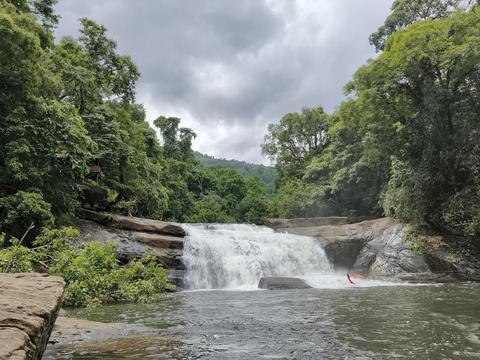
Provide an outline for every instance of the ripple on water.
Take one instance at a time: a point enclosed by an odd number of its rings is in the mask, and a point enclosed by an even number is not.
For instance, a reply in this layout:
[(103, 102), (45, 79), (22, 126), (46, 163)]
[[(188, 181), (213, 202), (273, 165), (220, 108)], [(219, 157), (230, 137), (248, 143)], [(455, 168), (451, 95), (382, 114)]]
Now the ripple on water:
[(313, 289), (301, 291), (275, 291), (237, 292), (219, 291), (179, 293), (168, 295), (160, 303), (147, 305), (122, 305), (73, 311), (74, 315), (93, 320), (116, 321), (136, 324), (138, 331), (133, 337), (80, 344), (62, 343), (48, 347), (45, 359), (196, 359), (345, 359), (477, 359), (480, 352), (480, 305), (478, 301), (480, 290), (479, 285), (444, 285), (431, 287), (416, 287), (394, 286), (365, 288), (348, 291), (344, 289)]

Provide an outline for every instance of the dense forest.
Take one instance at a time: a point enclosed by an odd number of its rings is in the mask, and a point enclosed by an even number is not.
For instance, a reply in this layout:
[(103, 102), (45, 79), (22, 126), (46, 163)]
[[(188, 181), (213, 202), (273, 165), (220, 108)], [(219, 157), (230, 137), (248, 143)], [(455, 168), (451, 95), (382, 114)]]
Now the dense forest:
[(276, 169), (272, 167), (259, 164), (254, 164), (243, 161), (232, 159), (222, 159), (211, 156), (204, 154), (195, 151), (194, 153), (196, 158), (203, 164), (208, 167), (215, 167), (219, 166), (223, 167), (236, 169), (245, 176), (251, 176), (260, 178), (267, 186), (269, 190), (269, 192), (273, 192), (275, 181), (277, 177), (277, 173)]
[(274, 216), (357, 215), (391, 216), (408, 223), (427, 223), (439, 231), (462, 235), (479, 235), (480, 229), (480, 11), (474, 2), (447, 0), (395, 0), (392, 8), (392, 12), (383, 25), (369, 38), (379, 55), (360, 68), (345, 87), (347, 98), (331, 113), (327, 113), (321, 108), (305, 109), (300, 113), (287, 114), (278, 123), (270, 124), (262, 151), (275, 162), (280, 175), (278, 194), (271, 205)]

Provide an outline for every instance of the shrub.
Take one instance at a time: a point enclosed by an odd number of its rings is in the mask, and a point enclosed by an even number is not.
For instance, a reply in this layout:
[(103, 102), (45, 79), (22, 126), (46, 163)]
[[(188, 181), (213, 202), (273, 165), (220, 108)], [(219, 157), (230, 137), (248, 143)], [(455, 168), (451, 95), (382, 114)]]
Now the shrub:
[(172, 287), (168, 282), (165, 270), (158, 265), (154, 256), (146, 255), (139, 260), (133, 260), (123, 267), (118, 264), (115, 253), (115, 245), (110, 243), (102, 245), (98, 242), (90, 242), (75, 246), (74, 240), (78, 233), (77, 229), (69, 228), (46, 230), (32, 243), (34, 247), (30, 249), (22, 245), (15, 238), (11, 247), (0, 250), (0, 272), (9, 272), (42, 270), (54, 275), (61, 276), (65, 281), (64, 305), (77, 307), (119, 302), (149, 302), (157, 300), (163, 292)]

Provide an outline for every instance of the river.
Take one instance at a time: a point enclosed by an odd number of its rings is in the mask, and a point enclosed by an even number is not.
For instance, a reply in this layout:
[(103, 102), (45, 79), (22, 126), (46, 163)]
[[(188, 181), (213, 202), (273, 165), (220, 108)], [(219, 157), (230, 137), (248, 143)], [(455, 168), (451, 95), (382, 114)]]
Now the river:
[[(116, 305), (69, 311), (73, 315), (84, 319), (129, 324), (116, 331), (113, 338), (93, 332), (84, 336), (82, 341), (66, 341), (47, 348), (45, 359), (308, 359), (480, 359), (480, 288), (478, 284), (413, 285), (364, 280), (351, 285), (343, 274), (334, 274), (322, 250), (313, 239), (277, 233), (262, 227), (216, 225), (212, 226), (190, 226), (185, 246), (186, 284), (189, 290), (166, 295), (159, 303), (144, 305)], [(281, 290), (269, 291), (255, 289), (258, 278), (265, 275), (302, 277), (315, 287), (307, 290)]]

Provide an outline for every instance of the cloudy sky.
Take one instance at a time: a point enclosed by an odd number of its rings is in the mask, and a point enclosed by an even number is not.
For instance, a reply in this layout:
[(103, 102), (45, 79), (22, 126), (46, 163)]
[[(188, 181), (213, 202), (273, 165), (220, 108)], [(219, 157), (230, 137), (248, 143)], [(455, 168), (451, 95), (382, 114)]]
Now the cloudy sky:
[(78, 36), (78, 18), (88, 17), (109, 28), (109, 35), (117, 41), (120, 53), (130, 55), (139, 67), (142, 77), (137, 86), (137, 100), (145, 105), (149, 122), (161, 115), (182, 117), (182, 126), (193, 128), (198, 136), (194, 143), (195, 150), (218, 157), (239, 159), (259, 163), (268, 163), (261, 155), (260, 147), (268, 124), (277, 121), (287, 112), (299, 111), (305, 106), (321, 106), (330, 111), (343, 99), (343, 86), (358, 67), (375, 54), (368, 41), (368, 35), (377, 29), (388, 14), (392, 0), (200, 0), (60, 0), (56, 10), (62, 17), (57, 32), (57, 37), (65, 35)]

